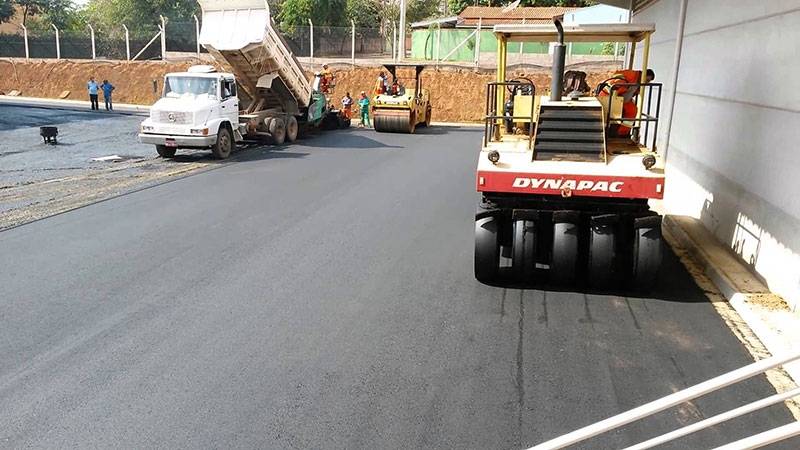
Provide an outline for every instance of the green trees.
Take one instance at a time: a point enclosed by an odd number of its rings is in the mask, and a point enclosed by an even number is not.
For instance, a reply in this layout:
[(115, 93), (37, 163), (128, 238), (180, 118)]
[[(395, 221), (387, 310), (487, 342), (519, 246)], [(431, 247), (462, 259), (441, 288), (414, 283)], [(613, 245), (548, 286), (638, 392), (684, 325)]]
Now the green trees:
[(7, 22), (15, 15), (15, 11), (13, 3), (9, 0), (0, 0), (0, 23)]
[[(282, 29), (290, 30), (298, 26), (306, 26), (309, 18), (314, 22), (315, 26), (326, 26), (343, 27), (350, 26), (352, 19), (358, 27), (378, 27), (383, 21), (397, 21), (399, 17), (399, 0), (282, 0), (277, 6), (281, 9), (275, 16)], [(407, 23), (435, 16), (438, 12), (440, 0), (407, 0)]]

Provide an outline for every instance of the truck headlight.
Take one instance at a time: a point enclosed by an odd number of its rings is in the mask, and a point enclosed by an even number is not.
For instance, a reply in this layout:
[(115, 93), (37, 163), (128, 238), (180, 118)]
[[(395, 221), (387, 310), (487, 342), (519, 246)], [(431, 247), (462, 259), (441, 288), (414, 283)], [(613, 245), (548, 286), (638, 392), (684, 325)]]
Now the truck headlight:
[(153, 131), (155, 127), (146, 125), (141, 125), (141, 131), (144, 132)]
[(204, 128), (200, 129), (192, 129), (190, 130), (190, 134), (195, 135), (203, 135), (205, 136), (209, 134), (209, 129), (207, 128)]

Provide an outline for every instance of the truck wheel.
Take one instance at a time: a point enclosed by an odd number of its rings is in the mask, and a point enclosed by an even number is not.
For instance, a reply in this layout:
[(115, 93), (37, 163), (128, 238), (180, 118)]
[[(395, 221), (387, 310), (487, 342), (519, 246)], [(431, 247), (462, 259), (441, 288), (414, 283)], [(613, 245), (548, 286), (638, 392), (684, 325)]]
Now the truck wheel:
[(275, 144), (277, 145), (281, 145), (285, 142), (286, 136), (286, 128), (285, 124), (283, 120), (279, 118), (274, 118), (270, 123), (269, 127), (269, 131)]
[(299, 126), (296, 117), (292, 116), (289, 116), (286, 126), (286, 138), (289, 142), (293, 142), (297, 139), (299, 130)]
[(212, 153), (215, 158), (220, 159), (224, 159), (228, 158), (231, 152), (233, 145), (231, 134), (227, 127), (221, 126), (219, 129), (217, 136), (217, 140), (215, 144), (212, 148)]
[(175, 156), (176, 152), (177, 149), (173, 147), (168, 147), (164, 145), (156, 145), (156, 150), (160, 157), (165, 158), (172, 158)]

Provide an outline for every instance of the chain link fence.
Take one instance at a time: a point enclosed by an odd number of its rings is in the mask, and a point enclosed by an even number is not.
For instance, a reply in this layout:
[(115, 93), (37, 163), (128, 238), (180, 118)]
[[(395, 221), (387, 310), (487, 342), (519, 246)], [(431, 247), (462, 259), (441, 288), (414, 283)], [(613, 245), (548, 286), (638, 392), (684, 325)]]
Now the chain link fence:
[[(95, 29), (94, 54), (97, 59), (106, 59), (127, 60), (129, 44), (130, 57), (139, 60), (161, 60), (161, 38), (152, 39), (160, 32), (159, 25), (147, 25), (134, 28), (129, 27), (129, 39), (126, 46), (125, 29), (121, 25), (112, 29)], [(28, 31), (28, 53), (30, 58), (58, 58), (60, 49), (60, 57), (66, 59), (89, 59), (93, 57), (91, 33), (88, 28), (84, 31), (60, 31), (57, 47), (55, 30), (44, 32)], [(166, 22), (166, 51), (171, 52), (182, 52), (195, 53), (197, 49), (196, 23), (192, 22)], [(0, 57), (26, 57), (24, 33), (20, 32), (15, 34), (0, 34)], [(205, 52), (201, 45), (200, 51)]]

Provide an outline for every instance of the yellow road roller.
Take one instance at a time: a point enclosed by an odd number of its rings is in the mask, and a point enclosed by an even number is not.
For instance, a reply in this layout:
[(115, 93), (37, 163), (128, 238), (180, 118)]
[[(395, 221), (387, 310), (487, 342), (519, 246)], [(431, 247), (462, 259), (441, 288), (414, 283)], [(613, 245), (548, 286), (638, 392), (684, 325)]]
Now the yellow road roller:
[[(413, 64), (388, 64), (384, 66), (391, 76), (391, 81), (387, 83), (382, 93), (377, 93), (373, 102), (373, 120), (375, 130), (379, 132), (389, 132), (413, 134), (418, 126), (430, 126), (432, 110), (429, 91), (422, 87), (420, 75), (426, 66)], [(398, 78), (397, 69), (413, 69), (415, 74), (413, 85), (411, 80)]]

